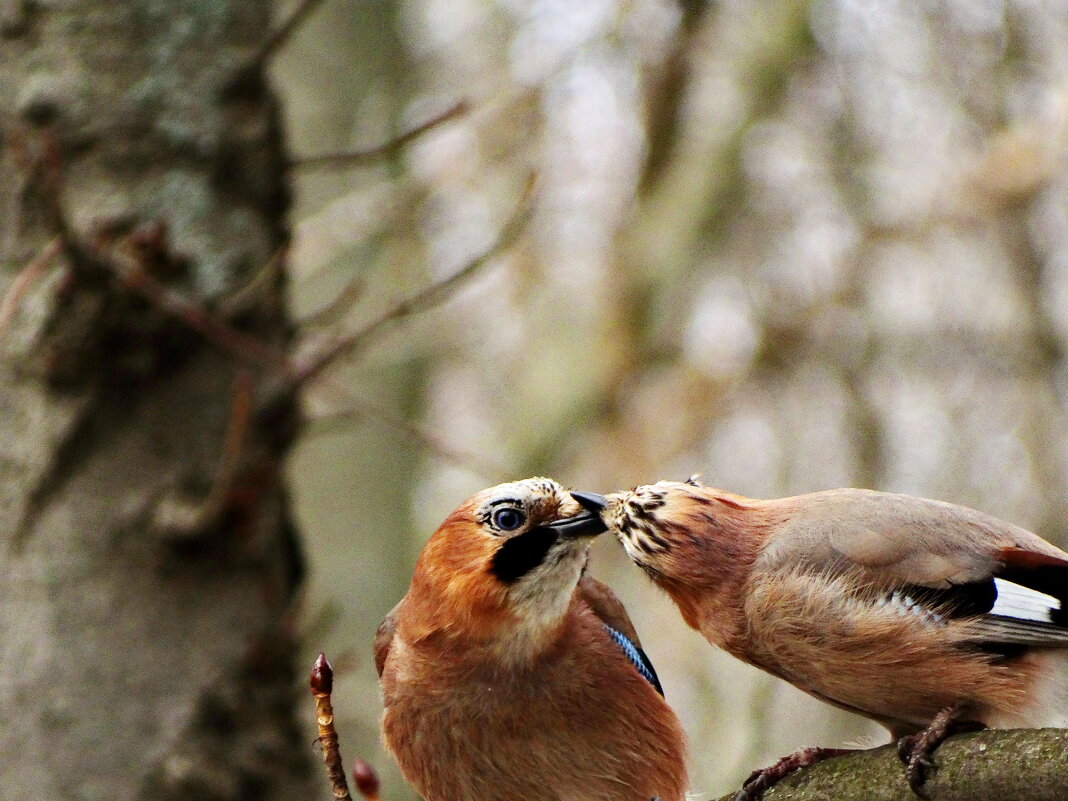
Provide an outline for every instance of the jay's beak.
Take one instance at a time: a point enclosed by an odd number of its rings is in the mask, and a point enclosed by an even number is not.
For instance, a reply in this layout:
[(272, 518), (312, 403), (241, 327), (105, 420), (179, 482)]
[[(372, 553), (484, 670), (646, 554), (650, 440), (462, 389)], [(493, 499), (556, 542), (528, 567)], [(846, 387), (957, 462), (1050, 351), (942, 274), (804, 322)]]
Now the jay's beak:
[(608, 530), (601, 518), (600, 512), (605, 506), (605, 500), (603, 496), (590, 493), (572, 492), (572, 497), (586, 510), (572, 517), (554, 521), (545, 526), (554, 531), (564, 538), (574, 538), (595, 536)]
[(584, 492), (570, 492), (572, 498), (582, 506), (589, 511), (599, 515), (606, 508), (606, 500), (605, 496), (597, 494)]

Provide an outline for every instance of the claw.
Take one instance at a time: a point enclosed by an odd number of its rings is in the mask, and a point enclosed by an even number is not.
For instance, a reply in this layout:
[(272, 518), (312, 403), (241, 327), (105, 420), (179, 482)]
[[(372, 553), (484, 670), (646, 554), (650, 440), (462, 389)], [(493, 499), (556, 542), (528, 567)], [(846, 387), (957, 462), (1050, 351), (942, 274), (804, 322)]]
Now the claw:
[(783, 757), (773, 765), (766, 768), (753, 771), (743, 783), (742, 787), (731, 801), (758, 801), (764, 792), (793, 771), (810, 766), (829, 758), (850, 753), (855, 749), (809, 747)]
[(960, 705), (951, 705), (940, 711), (926, 728), (915, 734), (899, 738), (897, 745), (898, 758), (905, 764), (905, 778), (914, 794), (923, 799), (928, 799), (928, 795), (922, 789), (930, 771), (937, 767), (932, 758), (934, 752), (949, 735), (958, 731), (982, 729), (983, 725), (968, 721), (960, 721), (959, 717), (962, 711)]

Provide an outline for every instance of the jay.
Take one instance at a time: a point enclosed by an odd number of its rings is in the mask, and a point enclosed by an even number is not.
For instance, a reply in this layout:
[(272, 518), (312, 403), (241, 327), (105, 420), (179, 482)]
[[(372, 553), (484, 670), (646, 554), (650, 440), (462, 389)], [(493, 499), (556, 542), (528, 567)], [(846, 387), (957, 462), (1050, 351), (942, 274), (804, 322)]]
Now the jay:
[(585, 573), (591, 539), (607, 529), (598, 515), (586, 511), (554, 480), (534, 478), (485, 489), (458, 507), (431, 536), (418, 559), (409, 591), (382, 623), (374, 640), (374, 654), (384, 698), (383, 737), (406, 778), (426, 801), (683, 801), (687, 782), (683, 733), (676, 717), (663, 698), (658, 680), (623, 607), (609, 589)]
[[(630, 557), (674, 601), (687, 623), (713, 644), (827, 702), (880, 722), (897, 738), (909, 785), (919, 794), (930, 754), (954, 724), (1007, 728), (1068, 727), (1068, 554), (1029, 531), (972, 509), (928, 499), (860, 489), (839, 489), (772, 500), (751, 499), (690, 481), (662, 482), (611, 495), (573, 494), (584, 506), (601, 514)], [(806, 749), (751, 777), (747, 785), (754, 796), (792, 769), (840, 753), (843, 749)]]

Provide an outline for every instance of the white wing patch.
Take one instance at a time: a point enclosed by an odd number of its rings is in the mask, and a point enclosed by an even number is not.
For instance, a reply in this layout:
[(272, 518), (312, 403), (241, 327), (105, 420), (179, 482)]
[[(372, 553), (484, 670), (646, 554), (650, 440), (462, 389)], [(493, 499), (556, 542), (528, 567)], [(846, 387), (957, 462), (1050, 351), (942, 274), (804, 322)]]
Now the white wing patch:
[[(990, 642), (1031, 646), (1063, 648), (1068, 645), (1068, 627), (1053, 621), (1063, 607), (1061, 601), (1056, 597), (995, 577), (996, 598), (993, 607), (985, 614), (967, 617), (977, 640)], [(947, 618), (915, 598), (906, 591), (899, 588), (881, 599), (876, 605), (899, 616), (912, 618), (930, 626), (943, 626), (949, 624)]]
[(906, 593), (900, 590), (895, 590), (880, 601), (878, 605), (888, 609), (903, 617), (918, 617), (925, 622), (934, 625), (944, 625), (946, 621), (943, 616), (926, 607)]
[(994, 578), (997, 596), (991, 611), (975, 624), (977, 633), (988, 641), (1037, 647), (1049, 647), (1062, 648), (1068, 645), (1068, 628), (1054, 622), (1054, 614), (1062, 610), (1062, 603), (1058, 598), (1000, 578)]
[(997, 598), (989, 614), (1013, 619), (1034, 621), (1048, 624), (1053, 622), (1053, 613), (1060, 611), (1062, 607), (1059, 599), (1036, 590), (1019, 585), (1001, 578), (995, 578), (994, 581), (997, 592)]

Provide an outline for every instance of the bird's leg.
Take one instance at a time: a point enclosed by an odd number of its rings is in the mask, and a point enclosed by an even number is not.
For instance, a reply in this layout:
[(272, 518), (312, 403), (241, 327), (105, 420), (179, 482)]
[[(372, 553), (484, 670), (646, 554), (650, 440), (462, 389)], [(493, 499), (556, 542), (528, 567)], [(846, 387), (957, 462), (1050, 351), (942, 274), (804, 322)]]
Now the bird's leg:
[(905, 778), (915, 794), (921, 798), (928, 798), (922, 790), (928, 769), (934, 767), (931, 757), (940, 744), (951, 734), (957, 732), (978, 730), (986, 727), (981, 723), (959, 720), (962, 710), (961, 704), (954, 704), (941, 710), (926, 728), (914, 734), (900, 738), (897, 744), (898, 756), (905, 765)]
[(788, 774), (798, 769), (808, 767), (829, 758), (844, 755), (852, 752), (856, 749), (813, 747), (807, 747), (782, 758), (771, 766), (753, 771), (743, 784), (741, 789), (734, 797), (733, 801), (756, 801), (767, 790)]

